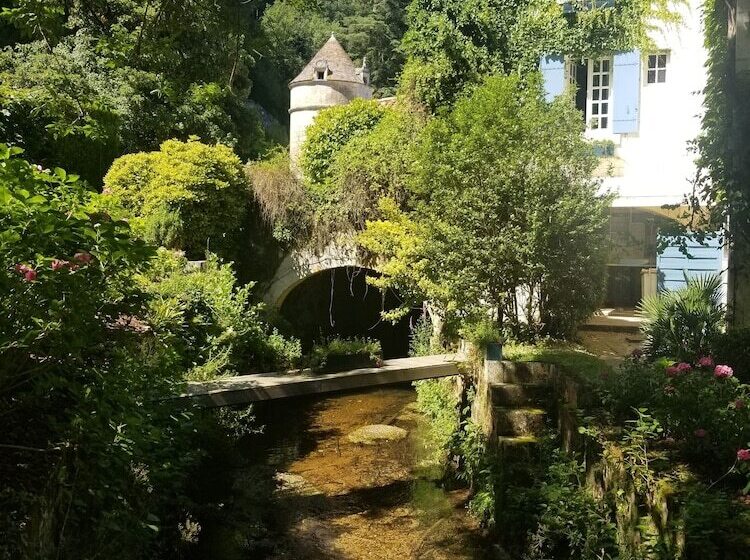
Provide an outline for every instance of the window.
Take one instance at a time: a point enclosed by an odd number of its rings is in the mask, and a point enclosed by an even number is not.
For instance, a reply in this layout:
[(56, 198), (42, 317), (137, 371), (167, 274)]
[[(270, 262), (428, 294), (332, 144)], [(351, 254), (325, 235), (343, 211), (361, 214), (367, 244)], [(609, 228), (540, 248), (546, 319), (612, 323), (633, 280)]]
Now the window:
[(647, 77), (647, 84), (662, 83), (666, 82), (666, 74), (667, 56), (666, 52), (661, 54), (652, 54), (648, 56)]
[(612, 63), (610, 58), (592, 59), (589, 64), (589, 82), (588, 109), (586, 112), (590, 128), (595, 129), (608, 129), (610, 123)]
[(325, 71), (323, 70), (317, 70), (316, 73), (316, 79), (319, 80), (324, 80), (325, 78)]

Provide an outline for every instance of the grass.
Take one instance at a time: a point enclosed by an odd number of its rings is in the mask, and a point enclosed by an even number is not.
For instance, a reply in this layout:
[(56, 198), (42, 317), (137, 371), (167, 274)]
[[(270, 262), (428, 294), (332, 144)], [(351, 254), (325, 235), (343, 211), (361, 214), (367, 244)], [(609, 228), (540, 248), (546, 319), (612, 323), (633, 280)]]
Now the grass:
[(503, 346), (503, 358), (510, 361), (527, 362), (535, 361), (556, 364), (576, 380), (585, 383), (600, 384), (603, 373), (611, 372), (611, 367), (598, 357), (575, 343), (555, 341), (545, 341), (534, 345), (530, 344), (508, 343)]

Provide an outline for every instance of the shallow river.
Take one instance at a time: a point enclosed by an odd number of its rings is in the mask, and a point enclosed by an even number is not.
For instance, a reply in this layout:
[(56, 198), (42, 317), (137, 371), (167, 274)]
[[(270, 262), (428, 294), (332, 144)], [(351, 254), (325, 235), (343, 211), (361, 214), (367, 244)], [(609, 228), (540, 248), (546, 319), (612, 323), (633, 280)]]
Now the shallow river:
[[(232, 515), (234, 532), (207, 526), (206, 536), (212, 558), (324, 559), (478, 559), (487, 557), (480, 529), (465, 510), (466, 490), (445, 488), (440, 481), (440, 471), (429, 443), (425, 419), (416, 411), (414, 390), (410, 387), (396, 387), (333, 396), (329, 398), (299, 399), (271, 403), (258, 414), (267, 427), (263, 436), (249, 438), (246, 453), (252, 459), (243, 467), (233, 469), (233, 494), (243, 494), (243, 481), (256, 480), (260, 469), (274, 478), (265, 512), (266, 528), (252, 537), (264, 542), (263, 546), (244, 546), (245, 554), (238, 554), (238, 534), (243, 532), (242, 522)], [(372, 444), (353, 443), (348, 437), (355, 430), (372, 424), (386, 424), (407, 430), (407, 437), (396, 441), (382, 441)], [(256, 523), (255, 516), (248, 516), (247, 524)], [(245, 536), (253, 532), (245, 526)], [(236, 500), (230, 507), (240, 508)]]

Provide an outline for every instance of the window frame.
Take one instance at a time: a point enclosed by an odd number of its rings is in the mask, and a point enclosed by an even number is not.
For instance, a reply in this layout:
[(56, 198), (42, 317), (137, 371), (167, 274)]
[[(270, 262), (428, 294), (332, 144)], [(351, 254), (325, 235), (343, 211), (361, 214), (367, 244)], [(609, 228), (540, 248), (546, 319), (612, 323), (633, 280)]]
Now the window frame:
[[(612, 56), (606, 56), (588, 59), (588, 79), (586, 100), (587, 116), (586, 129), (604, 135), (611, 134), (613, 114), (613, 80), (614, 76), (613, 67), (614, 62)], [(606, 106), (606, 113), (601, 111), (603, 105)], [(592, 126), (592, 122), (596, 122), (597, 126)], [(606, 63), (607, 70), (602, 70)], [(605, 126), (601, 126), (604, 119)]]
[[(670, 62), (670, 52), (666, 50), (647, 53), (646, 62), (643, 66), (645, 74), (644, 79), (644, 86), (655, 86), (662, 85), (667, 83), (667, 72)], [(652, 83), (649, 79), (653, 72), (654, 80)], [(655, 65), (652, 69), (651, 64), (652, 58)], [(659, 81), (660, 73), (663, 77), (663, 80)], [(664, 65), (660, 66), (661, 59), (663, 59)]]

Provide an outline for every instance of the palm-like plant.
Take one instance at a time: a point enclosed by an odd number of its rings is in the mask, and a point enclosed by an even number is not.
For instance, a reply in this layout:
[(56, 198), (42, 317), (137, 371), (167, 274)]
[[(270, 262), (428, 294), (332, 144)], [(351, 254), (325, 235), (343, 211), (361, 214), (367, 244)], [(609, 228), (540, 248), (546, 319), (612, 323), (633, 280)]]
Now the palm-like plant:
[(641, 328), (645, 338), (645, 351), (653, 357), (665, 356), (684, 361), (691, 361), (700, 355), (709, 355), (712, 344), (723, 330), (725, 317), (725, 307), (722, 303), (722, 283), (719, 275), (707, 275), (698, 277), (686, 278), (687, 286), (675, 291), (665, 291), (653, 296), (644, 298), (639, 305), (638, 311), (645, 320)]

